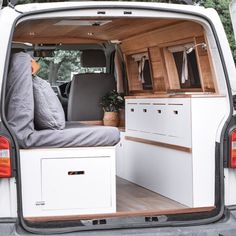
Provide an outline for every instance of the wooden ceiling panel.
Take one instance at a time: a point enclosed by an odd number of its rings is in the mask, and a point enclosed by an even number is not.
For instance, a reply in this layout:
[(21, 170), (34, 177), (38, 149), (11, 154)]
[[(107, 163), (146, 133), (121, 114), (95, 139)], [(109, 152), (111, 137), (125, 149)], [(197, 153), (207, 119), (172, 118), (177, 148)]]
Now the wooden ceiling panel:
[[(34, 43), (43, 43), (48, 44), (55, 43), (96, 43), (113, 40), (123, 40), (146, 32), (152, 30), (175, 24), (181, 21), (176, 20), (160, 19), (128, 18), (118, 19), (104, 19), (102, 20), (112, 21), (103, 25), (97, 26), (88, 26), (72, 24), (70, 25), (58, 25), (58, 23), (66, 19), (51, 19), (35, 20), (23, 22), (17, 26), (16, 30), (14, 34), (14, 41)], [(99, 21), (102, 19), (84, 19), (68, 19), (75, 22), (82, 21)]]

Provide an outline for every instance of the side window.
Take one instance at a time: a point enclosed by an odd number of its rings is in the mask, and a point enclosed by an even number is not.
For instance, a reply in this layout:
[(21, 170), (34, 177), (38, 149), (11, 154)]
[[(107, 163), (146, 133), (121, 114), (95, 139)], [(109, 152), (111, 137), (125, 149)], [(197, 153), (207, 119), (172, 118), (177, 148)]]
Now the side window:
[(194, 50), (189, 53), (188, 53), (184, 51), (174, 52), (173, 55), (176, 67), (178, 74), (180, 86), (182, 88), (201, 88), (201, 86), (197, 61), (195, 50)]

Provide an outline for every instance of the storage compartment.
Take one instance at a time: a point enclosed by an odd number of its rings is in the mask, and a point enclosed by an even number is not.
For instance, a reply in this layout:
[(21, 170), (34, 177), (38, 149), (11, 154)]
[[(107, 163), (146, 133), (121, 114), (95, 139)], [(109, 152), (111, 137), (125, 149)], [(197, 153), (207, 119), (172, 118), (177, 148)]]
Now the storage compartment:
[(43, 149), (21, 150), (22, 187), (23, 207), (23, 215), (27, 217), (75, 215), (87, 214), (108, 213), (116, 212), (115, 171), (115, 147), (92, 147), (89, 148)]
[(64, 210), (75, 209), (86, 210), (100, 208), (111, 208), (112, 204), (110, 196), (111, 192), (111, 165), (109, 157), (99, 157), (91, 158), (93, 157), (85, 158), (86, 158), (45, 159), (41, 159), (42, 181), (42, 192), (43, 210)]
[(137, 137), (154, 141), (160, 142), (191, 148), (191, 111), (190, 98), (167, 98), (165, 99), (127, 99), (126, 102), (126, 115), (127, 119), (126, 126), (127, 136)]

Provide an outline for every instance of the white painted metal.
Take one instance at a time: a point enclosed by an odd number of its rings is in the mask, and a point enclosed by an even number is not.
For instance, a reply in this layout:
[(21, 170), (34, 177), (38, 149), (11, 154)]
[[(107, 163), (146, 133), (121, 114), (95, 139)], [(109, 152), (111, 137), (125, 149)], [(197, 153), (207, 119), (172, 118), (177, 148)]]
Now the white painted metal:
[[(146, 7), (149, 6), (157, 9), (161, 8), (162, 10), (167, 9), (184, 11), (190, 15), (144, 10), (132, 10), (132, 17), (157, 17), (194, 20), (201, 23), (206, 31), (206, 35), (209, 43), (209, 51), (211, 52), (213, 61), (213, 66), (215, 69), (217, 82), (219, 86), (219, 93), (228, 96), (225, 79), (217, 46), (211, 30), (208, 24), (201, 18), (193, 16), (191, 12), (199, 13), (211, 19), (215, 27), (218, 38), (223, 52), (223, 56), (226, 63), (226, 69), (228, 73), (233, 94), (236, 94), (236, 83), (235, 79), (236, 75), (235, 68), (229, 46), (224, 31), (224, 29), (217, 14), (214, 10), (201, 8), (199, 7), (171, 5), (171, 4), (142, 3), (106, 2), (72, 2), (68, 3), (62, 3), (32, 4), (17, 6), (18, 11), (32, 12), (44, 9), (60, 9), (65, 7), (94, 6), (100, 6), (113, 5), (114, 8), (106, 12), (106, 16), (119, 17), (124, 15), (125, 6), (142, 6)], [(1, 31), (0, 44), (0, 84), (2, 84), (2, 80), (5, 67), (6, 54), (12, 27), (15, 18), (20, 14), (9, 7), (0, 10), (0, 27)], [(16, 205), (14, 180), (8, 181), (4, 180), (0, 180), (0, 217), (16, 216)], [(226, 204), (236, 204), (234, 186), (236, 185), (235, 174), (235, 170), (231, 170), (225, 169), (226, 179), (225, 178), (226, 187)], [(59, 17), (68, 16), (70, 17), (78, 15), (87, 17), (97, 16), (97, 9), (91, 10), (75, 11), (55, 12), (34, 16), (33, 14), (28, 18), (47, 17), (54, 16)], [(227, 100), (225, 107), (225, 117), (219, 125), (218, 127), (215, 127), (216, 137), (216, 141), (220, 141), (221, 130), (229, 113), (229, 104)], [(9, 204), (8, 198), (4, 196), (9, 196), (9, 192), (12, 193), (12, 203)], [(164, 132), (165, 128), (161, 131), (156, 127), (154, 133)], [(116, 6), (120, 6), (122, 5), (124, 9), (115, 9)], [(34, 190), (30, 193), (34, 196)], [(147, 134), (145, 138), (150, 138)], [(138, 135), (137, 131), (134, 135)], [(10, 206), (12, 204), (15, 206)]]
[(16, 186), (15, 179), (13, 178), (9, 179), (0, 179), (0, 218), (3, 217), (16, 217), (17, 215), (17, 203), (16, 190)]
[[(0, 27), (1, 31), (0, 44), (0, 84), (2, 85), (2, 82), (3, 76), (5, 69), (5, 65), (7, 50), (11, 33), (12, 26), (16, 17), (20, 14), (16, 12), (12, 9), (7, 7), (3, 9), (0, 9)], [(9, 179), (0, 179), (0, 217), (16, 217), (17, 215), (17, 206), (16, 187), (15, 180), (16, 179), (13, 178)], [(0, 95), (1, 93), (2, 86), (1, 85), (0, 87)]]
[(225, 205), (236, 205), (236, 173), (235, 169), (230, 169), (226, 168), (224, 172), (225, 180)]
[[(111, 213), (116, 211), (115, 172), (115, 147), (93, 147), (89, 148), (71, 148), (49, 149), (40, 149), (20, 150), (21, 158), (22, 186), (23, 212), (24, 217), (43, 216), (51, 216), (74, 215), (84, 214)], [(67, 175), (71, 171), (84, 171), (83, 175)]]
[[(131, 121), (127, 122), (126, 131), (126, 135), (136, 137), (192, 148), (192, 153), (187, 153), (180, 151), (150, 145), (127, 141), (125, 143), (125, 172), (122, 177), (154, 191), (188, 206), (195, 207), (213, 206), (215, 191), (214, 187), (215, 169), (215, 142), (217, 130), (225, 116), (226, 110), (226, 97), (197, 97), (191, 98), (145, 99), (137, 99), (138, 106), (146, 102), (153, 104), (164, 104), (162, 106), (166, 108), (167, 115), (162, 119), (156, 120), (155, 114), (156, 109), (154, 105), (153, 114), (150, 114), (149, 126), (154, 127), (165, 127), (166, 131), (162, 131), (163, 135), (155, 136), (151, 133), (138, 130), (139, 126), (135, 127), (138, 131), (129, 130), (129, 125)], [(133, 99), (128, 99), (127, 104), (132, 102)], [(127, 115), (128, 117), (130, 112), (128, 108)]]

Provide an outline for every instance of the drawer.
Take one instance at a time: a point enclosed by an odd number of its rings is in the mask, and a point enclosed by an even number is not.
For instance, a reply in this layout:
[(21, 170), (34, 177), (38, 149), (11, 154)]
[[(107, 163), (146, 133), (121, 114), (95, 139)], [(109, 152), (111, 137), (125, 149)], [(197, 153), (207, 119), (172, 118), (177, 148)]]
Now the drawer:
[(135, 118), (138, 120), (139, 124), (139, 125), (138, 129), (143, 132), (148, 133), (152, 133), (154, 124), (153, 113), (153, 109), (151, 103), (147, 102), (140, 102), (138, 105), (138, 110), (137, 112), (139, 117)]
[(126, 129), (129, 130), (135, 130), (135, 131), (139, 130), (140, 125), (140, 121), (138, 113), (139, 113), (138, 104), (139, 103), (131, 102), (126, 102), (126, 110), (125, 108), (126, 116), (125, 120), (126, 122)]
[(191, 142), (191, 119), (190, 106), (190, 102), (188, 101), (181, 101), (177, 103), (171, 102), (169, 102), (167, 108), (168, 123), (167, 132), (169, 137), (175, 138), (179, 139), (180, 145), (188, 146)]
[(111, 180), (111, 162), (109, 157), (85, 157), (85, 158), (43, 159), (41, 161), (42, 183), (41, 189), (42, 193), (42, 202), (44, 202), (43, 210), (69, 210), (76, 209), (81, 210), (88, 209), (109, 208), (112, 204), (111, 195), (112, 197)]
[(168, 122), (168, 118), (167, 114), (168, 114), (167, 108), (167, 104), (163, 102), (161, 103), (155, 102), (157, 103), (153, 103), (152, 109), (153, 119), (153, 124), (152, 131), (155, 135), (159, 135), (163, 136), (167, 135), (167, 130), (169, 125)]

